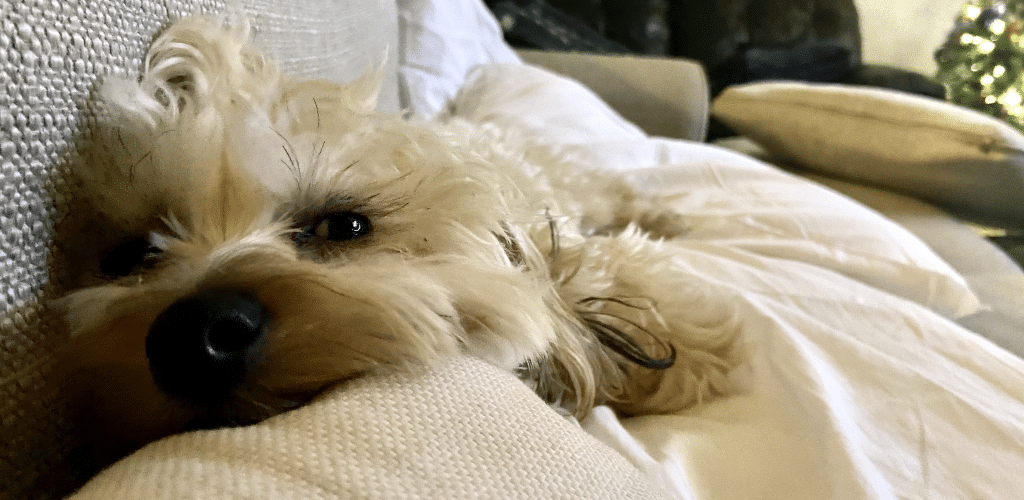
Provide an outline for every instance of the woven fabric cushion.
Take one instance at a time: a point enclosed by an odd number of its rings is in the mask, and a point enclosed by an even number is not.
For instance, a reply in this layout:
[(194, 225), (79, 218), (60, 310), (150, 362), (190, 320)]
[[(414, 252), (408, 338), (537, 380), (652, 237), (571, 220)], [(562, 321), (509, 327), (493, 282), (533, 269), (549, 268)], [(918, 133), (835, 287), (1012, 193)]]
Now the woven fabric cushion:
[[(61, 248), (53, 243), (54, 230), (67, 211), (72, 194), (63, 174), (75, 160), (75, 147), (88, 139), (94, 111), (90, 96), (100, 76), (137, 73), (148, 43), (169, 20), (194, 13), (215, 14), (225, 9), (223, 0), (0, 0), (0, 255), (0, 495), (0, 499), (43, 498), (57, 494), (72, 484), (65, 458), (71, 435), (54, 389), (53, 358), (64, 341), (57, 323), (41, 304), (61, 291), (61, 263), (74, 256), (74, 249)], [(394, 2), (371, 0), (321, 0), (298, 2), (266, 2), (244, 1), (259, 43), (287, 71), (303, 77), (322, 77), (347, 82), (381, 61), (387, 48), (397, 48), (397, 16)], [(380, 103), (381, 109), (398, 110), (396, 57), (391, 58)]]
[(153, 443), (101, 473), (70, 500), (247, 498), (252, 499), (465, 499), (478, 498), (659, 499), (640, 473), (625, 458), (546, 406), (536, 395), (511, 374), (468, 356), (420, 374), (396, 374), (355, 380), (304, 407), (247, 428), (222, 429), (178, 435)]
[(732, 87), (721, 94), (713, 104), (712, 114), (731, 128), (757, 142), (771, 153), (798, 166), (916, 196), (939, 205), (960, 215), (988, 223), (1024, 230), (1024, 135), (1004, 122), (976, 111), (929, 98), (876, 88), (789, 82), (768, 82)]

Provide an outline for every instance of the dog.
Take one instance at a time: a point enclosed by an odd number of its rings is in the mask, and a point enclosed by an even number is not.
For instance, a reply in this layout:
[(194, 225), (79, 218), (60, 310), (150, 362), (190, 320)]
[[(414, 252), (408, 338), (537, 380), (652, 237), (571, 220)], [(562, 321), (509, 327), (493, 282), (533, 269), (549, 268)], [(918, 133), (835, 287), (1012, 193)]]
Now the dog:
[(676, 411), (729, 392), (729, 371), (738, 364), (738, 323), (729, 306), (673, 268), (673, 242), (686, 235), (685, 219), (665, 200), (638, 191), (618, 176), (583, 171), (551, 151), (499, 131), (456, 121), (433, 122), (374, 112), (381, 72), (372, 70), (350, 84), (290, 79), (254, 47), (244, 22), (194, 17), (177, 21), (153, 42), (138, 79), (108, 78), (102, 86), (97, 131), (74, 174), (83, 214), (71, 234), (70, 292), (57, 301), (71, 337), (61, 362), (64, 392), (87, 441), (89, 460), (106, 464), (160, 437), (189, 430), (252, 424), (302, 405), (329, 387), (386, 370), (419, 370), (463, 352), (517, 374), (547, 401), (580, 417), (600, 403), (627, 415)]

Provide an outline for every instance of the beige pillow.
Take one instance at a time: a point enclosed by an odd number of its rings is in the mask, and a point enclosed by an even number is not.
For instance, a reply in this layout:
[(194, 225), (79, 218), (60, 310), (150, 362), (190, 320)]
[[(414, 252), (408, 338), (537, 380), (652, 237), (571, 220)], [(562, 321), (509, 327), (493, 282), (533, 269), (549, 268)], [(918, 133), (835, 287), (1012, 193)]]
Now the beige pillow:
[(1004, 122), (976, 111), (929, 98), (878, 88), (787, 82), (768, 82), (731, 87), (721, 94), (712, 105), (712, 115), (736, 131), (752, 139), (781, 159), (805, 168), (921, 197), (968, 218), (1011, 228), (1024, 229), (1024, 135)]
[(180, 434), (156, 441), (100, 473), (68, 500), (335, 499), (392, 500), (415, 499), (573, 499), (592, 498), (643, 500), (663, 498), (645, 476), (621, 455), (548, 407), (514, 375), (472, 357), (458, 357), (420, 373), (397, 373), (356, 379), (321, 396), (310, 404), (249, 427), (226, 428)]

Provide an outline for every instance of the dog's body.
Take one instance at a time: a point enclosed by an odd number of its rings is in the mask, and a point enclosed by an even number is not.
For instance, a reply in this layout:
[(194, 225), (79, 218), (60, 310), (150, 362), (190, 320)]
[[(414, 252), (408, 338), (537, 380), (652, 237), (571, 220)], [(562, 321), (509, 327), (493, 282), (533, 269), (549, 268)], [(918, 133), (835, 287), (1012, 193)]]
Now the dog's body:
[(80, 172), (81, 185), (100, 220), (83, 232), (76, 291), (61, 300), (73, 339), (64, 362), (68, 392), (91, 435), (108, 460), (164, 435), (194, 428), (253, 423), (302, 404), (328, 386), (377, 371), (425, 366), (461, 350), (519, 374), (543, 397), (581, 415), (605, 402), (628, 414), (672, 411), (726, 391), (726, 372), (734, 365), (735, 317), (727, 306), (703, 303), (705, 292), (673, 269), (673, 238), (683, 233), (680, 217), (612, 176), (576, 173), (537, 148), (522, 154), (497, 144), (496, 134), (460, 124), (419, 123), (373, 112), (377, 83), (372, 73), (347, 87), (323, 81), (291, 82), (248, 44), (244, 28), (225, 30), (219, 23), (198, 18), (181, 20), (155, 41), (139, 83), (113, 80), (104, 86), (107, 132)]

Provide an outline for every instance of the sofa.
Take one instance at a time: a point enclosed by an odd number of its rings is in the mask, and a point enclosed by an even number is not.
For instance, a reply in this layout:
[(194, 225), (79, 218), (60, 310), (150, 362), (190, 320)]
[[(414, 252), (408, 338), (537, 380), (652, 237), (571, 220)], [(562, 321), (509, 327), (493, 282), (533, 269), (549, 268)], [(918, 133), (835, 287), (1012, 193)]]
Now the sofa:
[[(479, 0), (316, 0), (291, 4), (250, 0), (234, 6), (251, 19), (258, 44), (296, 77), (351, 81), (369, 67), (386, 64), (379, 110), (418, 119), (462, 121), (510, 131), (555, 151), (579, 168), (617, 171), (640, 189), (670, 196), (690, 228), (683, 241), (688, 258), (680, 264), (707, 289), (731, 297), (740, 313), (747, 361), (734, 372), (735, 394), (679, 413), (624, 418), (601, 406), (579, 422), (546, 405), (512, 375), (464, 355), (439, 366), (354, 380), (329, 390), (310, 404), (253, 426), (190, 432), (156, 441), (99, 473), (82, 468), (73, 417), (61, 400), (57, 360), (68, 338), (50, 303), (67, 289), (64, 270), (77, 256), (59, 237), (75, 205), (76, 187), (68, 175), (95, 122), (97, 86), (104, 76), (137, 74), (148, 42), (173, 19), (188, 15), (215, 15), (233, 7), (209, 0), (57, 2), (1, 0), (0, 79), (0, 229), (2, 307), (0, 323), (0, 498), (494, 498), (1012, 498), (1024, 489), (1024, 341), (1024, 272), (978, 233), (978, 224), (1007, 231), (1024, 230), (1021, 134), (998, 122), (942, 102), (876, 89), (774, 82), (731, 88), (711, 103), (703, 71), (691, 61), (517, 51), (504, 44), (498, 22)], [(742, 134), (718, 145), (703, 142), (711, 113)]]

